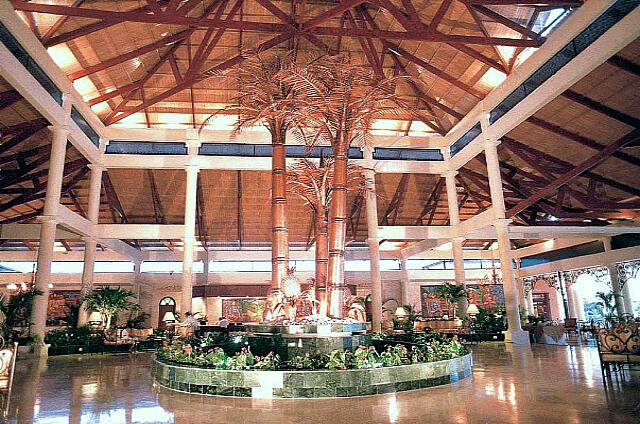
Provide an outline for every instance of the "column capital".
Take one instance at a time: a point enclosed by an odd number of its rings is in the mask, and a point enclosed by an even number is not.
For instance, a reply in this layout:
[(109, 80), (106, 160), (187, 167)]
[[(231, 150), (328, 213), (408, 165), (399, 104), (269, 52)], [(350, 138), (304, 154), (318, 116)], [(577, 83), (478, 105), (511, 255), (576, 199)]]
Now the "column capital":
[(461, 243), (465, 241), (466, 239), (467, 238), (462, 236), (459, 236), (451, 238), (452, 242), (459, 242)]
[(104, 165), (96, 163), (91, 163), (87, 165), (91, 170), (95, 170), (97, 172), (101, 171), (105, 171), (107, 169)]
[(455, 178), (455, 176), (459, 174), (458, 170), (455, 170), (451, 169), (446, 171), (445, 171), (442, 175), (448, 178)]
[(372, 244), (374, 243), (379, 245), (380, 241), (384, 240), (383, 239), (378, 237), (368, 237), (367, 240), (368, 244)]
[(97, 243), (97, 239), (95, 237), (91, 236), (84, 236), (81, 238), (84, 243), (93, 242)]
[(37, 222), (38, 222), (42, 224), (52, 222), (56, 224), (57, 224), (57, 216), (53, 215), (40, 215), (36, 218)]
[(50, 125), (47, 127), (51, 132), (55, 134), (58, 132), (60, 132), (66, 135), (69, 135), (70, 131), (70, 126), (66, 124), (62, 125)]
[(506, 229), (512, 221), (511, 219), (505, 218), (497, 218), (493, 224), (492, 225), (497, 228), (504, 228)]
[(501, 140), (494, 138), (490, 137), (486, 137), (484, 140), (484, 148), (496, 147), (501, 144)]
[(184, 170), (188, 173), (193, 172), (197, 173), (201, 170), (200, 169), (199, 165), (192, 164), (188, 164), (184, 166)]

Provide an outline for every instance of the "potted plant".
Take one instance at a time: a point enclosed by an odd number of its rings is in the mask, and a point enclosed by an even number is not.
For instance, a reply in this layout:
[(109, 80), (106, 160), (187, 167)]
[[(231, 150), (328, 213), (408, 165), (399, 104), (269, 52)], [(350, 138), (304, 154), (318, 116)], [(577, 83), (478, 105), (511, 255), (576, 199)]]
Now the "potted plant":
[(113, 317), (121, 311), (125, 311), (139, 309), (139, 305), (129, 300), (130, 297), (134, 297), (135, 293), (131, 291), (122, 289), (121, 287), (114, 288), (108, 287), (103, 287), (86, 295), (83, 300), (85, 307), (88, 311), (95, 311), (100, 313), (104, 326), (105, 332), (110, 329)]
[(466, 290), (464, 286), (446, 283), (437, 288), (435, 293), (439, 297), (446, 303), (448, 308), (452, 315), (451, 318), (456, 318), (456, 308), (458, 300), (459, 300), (467, 296)]
[(25, 354), (31, 351), (30, 343), (34, 340), (30, 336), (29, 328), (31, 324), (30, 319), (33, 304), (35, 297), (43, 294), (43, 292), (33, 286), (26, 290), (22, 290), (13, 295), (8, 298), (4, 295), (0, 295), (0, 312), (2, 315), (2, 320), (0, 323), (0, 335), (6, 341), (17, 341), (19, 344), (19, 353)]

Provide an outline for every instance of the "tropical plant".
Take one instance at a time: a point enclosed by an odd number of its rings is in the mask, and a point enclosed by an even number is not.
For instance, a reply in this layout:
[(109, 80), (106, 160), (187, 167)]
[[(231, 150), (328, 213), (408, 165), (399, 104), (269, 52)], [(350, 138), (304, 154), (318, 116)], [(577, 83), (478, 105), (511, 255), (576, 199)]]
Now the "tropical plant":
[(353, 363), (354, 367), (359, 369), (368, 368), (373, 368), (377, 367), (382, 366), (379, 355), (376, 350), (373, 346), (365, 346), (361, 345), (354, 351), (353, 356)]
[(596, 297), (599, 301), (599, 303), (604, 307), (603, 316), (605, 320), (609, 325), (613, 325), (617, 322), (618, 318), (615, 305), (615, 296), (613, 291), (607, 293), (601, 292), (596, 292)]
[[(321, 304), (326, 305), (326, 284), (328, 269), (328, 216), (332, 190), (333, 178), (333, 161), (329, 159), (321, 159), (319, 164), (307, 159), (302, 159), (290, 166), (288, 172), (287, 191), (302, 199), (312, 212), (314, 224), (315, 247), (315, 276), (314, 280), (316, 299)], [(363, 168), (348, 161), (347, 168), (347, 182), (346, 186), (348, 192), (360, 192), (366, 190), (366, 181), (363, 175)]]
[(329, 209), (328, 230), (329, 255), (327, 280), (330, 291), (331, 314), (338, 317), (344, 317), (344, 294), (346, 290), (344, 278), (344, 252), (346, 237), (346, 206), (347, 202), (348, 150), (352, 144), (364, 144), (374, 119), (384, 113), (407, 113), (407, 107), (398, 107), (401, 102), (399, 96), (394, 93), (399, 77), (389, 78), (377, 76), (372, 70), (352, 63), (348, 57), (340, 56), (328, 56), (312, 62), (306, 67), (295, 66), (281, 74), (283, 82), (293, 89), (295, 94), (290, 102), (289, 114), (297, 122), (294, 128), (303, 128), (310, 136), (302, 135), (307, 144), (330, 143), (334, 153), (332, 198)]
[(134, 297), (135, 293), (131, 291), (122, 289), (121, 287), (113, 288), (107, 286), (96, 290), (86, 295), (83, 300), (85, 307), (88, 311), (95, 311), (99, 313), (105, 326), (105, 330), (108, 330), (111, 326), (113, 316), (122, 311), (128, 311), (138, 309), (139, 305), (129, 300), (130, 297)]
[(457, 285), (449, 283), (446, 283), (442, 285), (437, 287), (435, 294), (443, 300), (447, 305), (449, 310), (452, 314), (452, 318), (456, 316), (456, 305), (457, 301), (467, 296), (466, 290), (463, 285)]
[[(291, 125), (289, 114), (290, 103), (282, 101), (292, 99), (294, 93), (290, 86), (283, 81), (281, 72), (290, 70), (292, 59), (291, 55), (267, 55), (253, 50), (244, 54), (246, 58), (240, 65), (221, 75), (231, 79), (233, 84), (237, 86), (238, 94), (224, 110), (227, 114), (237, 115), (236, 131), (259, 125), (263, 126), (271, 133), (272, 155), (272, 186), (271, 195), (272, 209), (271, 213), (272, 223), (272, 288), (280, 288), (288, 266), (288, 235), (286, 219), (286, 165), (285, 148), (286, 134)], [(216, 115), (216, 113), (207, 119), (203, 126)]]
[(272, 353), (274, 352), (269, 352), (266, 356), (262, 357), (256, 357), (255, 360), (254, 368), (260, 370), (277, 370), (280, 364), (280, 359), (279, 355)]
[(104, 338), (102, 334), (94, 334), (88, 326), (82, 326), (75, 328), (63, 328), (49, 331), (45, 335), (44, 341), (53, 347), (72, 346), (77, 346), (102, 345), (104, 342)]
[(43, 292), (32, 285), (29, 289), (20, 291), (7, 298), (4, 294), (0, 294), (0, 311), (2, 314), (2, 321), (0, 324), (0, 335), (7, 341), (17, 340), (24, 331), (14, 331), (15, 328), (28, 329), (31, 324), (30, 319), (35, 297), (43, 294)]

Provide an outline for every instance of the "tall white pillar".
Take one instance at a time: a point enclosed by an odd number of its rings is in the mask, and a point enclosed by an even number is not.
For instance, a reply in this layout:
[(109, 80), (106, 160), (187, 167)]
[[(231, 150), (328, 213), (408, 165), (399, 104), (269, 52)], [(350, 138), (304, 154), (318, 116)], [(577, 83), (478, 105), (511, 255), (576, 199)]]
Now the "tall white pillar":
[[(400, 268), (401, 274), (400, 289), (401, 293), (400, 303), (403, 305), (407, 305), (412, 304), (411, 287), (409, 271), (408, 266), (408, 260), (403, 254), (400, 258)], [(413, 305), (419, 309), (420, 305)]]
[[(93, 224), (98, 224), (102, 178), (104, 167), (100, 165), (92, 164), (89, 166), (91, 170), (89, 185), (88, 207), (87, 216), (88, 220)], [(84, 257), (81, 292), (81, 298), (90, 293), (93, 289), (93, 284), (95, 260), (96, 256), (97, 242), (93, 237), (84, 237)], [(82, 325), (86, 323), (88, 319), (89, 313), (82, 304), (79, 313), (78, 324)]]
[(50, 127), (53, 133), (48, 172), (47, 189), (43, 214), (40, 218), (41, 224), (40, 238), (37, 257), (37, 269), (35, 279), (35, 286), (44, 294), (35, 297), (31, 318), (32, 325), (31, 334), (40, 338), (41, 344), (44, 339), (49, 293), (49, 285), (51, 281), (51, 263), (53, 255), (57, 223), (56, 217), (59, 204), (64, 173), (67, 139), (69, 132), (66, 126)]
[[(447, 194), (449, 217), (449, 222), (451, 226), (457, 229), (460, 223), (457, 190), (455, 179), (457, 171), (451, 170), (445, 173), (445, 179)], [(454, 263), (454, 273), (456, 285), (466, 287), (466, 281), (464, 267), (464, 261), (462, 245), (465, 237), (454, 237), (452, 240), (452, 252)], [(466, 316), (468, 301), (465, 296), (458, 301), (458, 313), (460, 317)]]
[(500, 142), (486, 135), (486, 126), (482, 129), (486, 136), (485, 143), (485, 154), (492, 205), (496, 220), (494, 225), (497, 239), (505, 298), (505, 304), (508, 323), (508, 330), (505, 337), (505, 341), (517, 344), (529, 344), (529, 334), (521, 328), (519, 308), (519, 296), (514, 276), (510, 240), (508, 234), (508, 226), (511, 221), (505, 218), (505, 208), (497, 147)]
[[(605, 265), (609, 271), (610, 280), (615, 302), (616, 314), (621, 315), (627, 313), (633, 313), (628, 285), (623, 288), (620, 287), (620, 282), (618, 274), (618, 267), (616, 262), (610, 262)], [(607, 237), (602, 240), (603, 242), (605, 252), (609, 252), (612, 250), (611, 245), (611, 238)]]
[(372, 310), (372, 331), (376, 332), (380, 332), (382, 328), (382, 284), (380, 268), (380, 252), (379, 247), (380, 239), (378, 236), (378, 224), (377, 203), (375, 183), (375, 172), (368, 169), (364, 171), (367, 187), (365, 198), (366, 207), (368, 243), (371, 267), (370, 267)]
[(183, 262), (182, 285), (181, 314), (191, 310), (192, 306), (192, 293), (193, 265), (195, 241), (196, 205), (197, 181), (199, 171), (198, 167), (189, 165), (185, 167), (186, 175), (185, 215), (185, 223), (183, 243)]

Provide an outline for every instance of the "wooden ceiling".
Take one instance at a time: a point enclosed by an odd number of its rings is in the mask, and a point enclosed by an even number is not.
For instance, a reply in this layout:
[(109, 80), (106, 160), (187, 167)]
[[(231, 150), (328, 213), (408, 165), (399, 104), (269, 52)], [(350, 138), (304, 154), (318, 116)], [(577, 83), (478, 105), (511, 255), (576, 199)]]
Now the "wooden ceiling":
[[(419, 108), (418, 118), (432, 131), (444, 133), (493, 88), (496, 78), (510, 74), (520, 61), (546, 40), (541, 35), (559, 13), (580, 6), (580, 0), (370, 0), (164, 0), (74, 1), (58, 0), (43, 2), (14, 0), (13, 5), (72, 80), (106, 125), (151, 126), (198, 126), (214, 111), (232, 101), (236, 89), (210, 71), (220, 71), (241, 64), (248, 49), (279, 52), (293, 51), (300, 62), (326, 53), (350, 55), (352, 62), (372, 67), (376, 73), (413, 75), (416, 80), (398, 87), (398, 91)], [(384, 129), (403, 131), (410, 128), (410, 122), (383, 124)]]
[[(367, 66), (380, 67), (384, 73), (406, 72), (417, 76), (417, 85), (401, 88), (403, 94), (422, 106), (432, 131), (447, 130), (492, 89), (482, 78), (491, 68), (509, 74), (528, 45), (545, 41), (529, 31), (541, 32), (542, 15), (551, 8), (579, 6), (568, 1), (518, 2), (519, 7), (508, 0), (423, 2), (299, 1), (292, 2), (246, 1), (81, 1), (69, 2), (14, 2), (46, 47), (67, 47), (78, 61), (66, 70), (71, 79), (81, 82), (91, 81), (96, 90), (84, 96), (106, 123), (120, 124), (137, 115), (144, 126), (163, 126), (168, 113), (185, 118), (179, 124), (200, 126), (200, 119), (233, 97), (233, 91), (215, 79), (202, 77), (209, 68), (221, 69), (241, 62), (241, 51), (264, 44), (277, 51), (296, 50), (301, 57), (339, 49)], [(637, 142), (595, 157), (640, 128), (640, 40), (636, 40), (505, 136), (499, 149), (506, 205), (516, 225), (602, 225), (637, 222), (640, 205), (640, 149)], [(0, 223), (32, 222), (42, 209), (50, 138), (46, 121), (5, 82), (0, 80), (0, 167)], [(202, 170), (199, 175), (197, 232), (204, 246), (261, 248), (270, 246), (269, 178), (267, 172)], [(184, 220), (184, 171), (112, 170), (104, 175), (100, 214), (100, 223), (180, 223)], [(413, 174), (381, 174), (376, 177), (379, 225), (447, 225), (449, 220), (445, 186), (440, 176)], [(462, 221), (491, 206), (483, 155), (463, 166), (456, 178)], [(88, 195), (87, 165), (73, 147), (68, 148), (63, 204), (84, 216)], [(307, 247), (313, 242), (309, 211), (299, 200), (290, 197), (289, 221), (292, 246)], [(351, 196), (348, 239), (360, 243), (366, 239), (366, 217), (362, 198)], [(172, 249), (180, 245), (177, 241), (131, 242), (135, 247)], [(473, 239), (467, 246), (486, 249), (490, 242)], [(294, 19), (296, 30), (285, 22)], [(498, 43), (515, 45), (508, 49)]]

